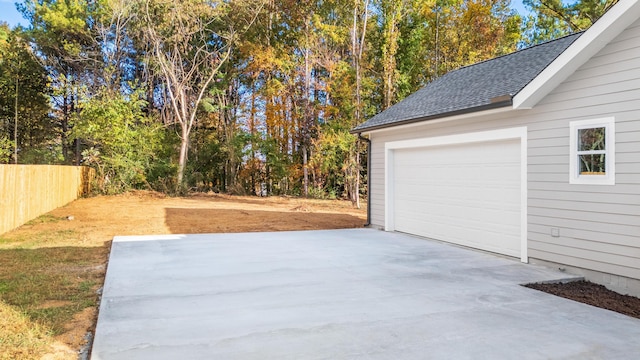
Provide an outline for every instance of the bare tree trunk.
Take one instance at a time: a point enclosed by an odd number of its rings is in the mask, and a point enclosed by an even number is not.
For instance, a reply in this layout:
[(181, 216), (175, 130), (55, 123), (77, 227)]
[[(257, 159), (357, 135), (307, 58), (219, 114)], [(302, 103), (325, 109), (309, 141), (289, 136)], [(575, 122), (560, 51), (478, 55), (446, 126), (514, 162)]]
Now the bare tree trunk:
[(309, 185), (309, 179), (308, 168), (307, 164), (308, 160), (307, 147), (303, 143), (302, 149), (303, 165), (304, 189), (304, 193), (305, 197), (308, 197), (309, 193), (308, 189)]
[(255, 195), (262, 196), (262, 186), (260, 183), (260, 190), (258, 194), (257, 187), (257, 182), (256, 175), (261, 173), (260, 166), (257, 166), (256, 155), (256, 146), (255, 142), (256, 132), (255, 118), (256, 110), (256, 93), (255, 82), (251, 82), (251, 87), (250, 115), (249, 120), (249, 130), (251, 135), (250, 142), (250, 148), (251, 172), (251, 186)]
[(312, 124), (311, 113), (310, 87), (311, 77), (310, 49), (309, 26), (310, 18), (306, 20), (305, 29), (305, 36), (306, 42), (304, 51), (305, 65), (305, 80), (304, 91), (305, 103), (303, 117), (303, 133), (302, 142), (303, 180), (304, 197), (308, 197), (309, 193), (308, 155), (307, 147), (310, 145), (310, 133)]
[[(355, 93), (356, 105), (354, 115), (354, 125), (360, 124), (363, 116), (362, 111), (361, 86), (362, 82), (361, 67), (362, 56), (365, 44), (365, 37), (367, 28), (369, 0), (365, 1), (363, 9), (362, 29), (360, 33), (358, 30), (359, 5), (361, 0), (355, 0), (354, 5), (352, 35), (352, 61), (356, 76), (356, 86)], [(351, 177), (347, 179), (347, 188), (350, 193), (350, 199), (357, 208), (361, 207), (359, 194), (360, 182), (360, 154), (358, 148), (358, 143), (353, 143), (354, 151), (350, 155), (350, 161), (355, 173)]]
[(355, 0), (353, 17), (352, 40), (352, 54), (353, 64), (356, 74), (356, 89), (355, 93), (356, 101), (356, 107), (354, 116), (355, 118), (355, 125), (357, 125), (361, 122), (362, 118), (361, 84), (362, 83), (361, 74), (361, 63), (365, 42), (365, 37), (367, 28), (369, 0), (366, 0), (364, 5), (363, 12), (362, 29), (360, 34), (358, 30), (358, 5), (361, 0)]
[(439, 50), (440, 52), (439, 45), (439, 40), (440, 42), (439, 35), (439, 24), (440, 6), (436, 7), (436, 16), (435, 37), (435, 61), (433, 73), (434, 73), (434, 78), (437, 78), (439, 75)]
[(78, 138), (74, 139), (75, 158), (75, 162), (74, 164), (75, 166), (79, 166), (81, 163), (82, 158), (81, 153), (81, 143), (80, 139), (76, 139)]
[(383, 27), (382, 59), (383, 69), (383, 108), (385, 109), (391, 106), (395, 101), (397, 76), (396, 71), (399, 33), (398, 25), (402, 17), (402, 3), (396, 0), (388, 1), (387, 8), (383, 10), (384, 14)]
[[(72, 78), (71, 85), (71, 94), (70, 109), (70, 113), (73, 114), (78, 111), (77, 104), (78, 99), (79, 95), (75, 91), (76, 87), (75, 86), (75, 82), (76, 82), (75, 78)], [(80, 139), (75, 138), (73, 142), (74, 156), (74, 165), (79, 166), (81, 161), (80, 143)]]
[(63, 113), (61, 124), (61, 136), (63, 157), (66, 165), (70, 163), (69, 154), (68, 134), (69, 128), (69, 110), (68, 108), (67, 85), (65, 84), (62, 109)]
[(178, 187), (182, 186), (184, 178), (185, 167), (186, 165), (188, 152), (189, 138), (189, 132), (187, 127), (183, 126), (181, 130), (182, 130), (181, 135), (181, 141), (179, 155), (178, 170), (177, 179)]
[(16, 73), (15, 95), (15, 104), (14, 133), (14, 163), (18, 165), (18, 107), (19, 85), (19, 78), (17, 74)]

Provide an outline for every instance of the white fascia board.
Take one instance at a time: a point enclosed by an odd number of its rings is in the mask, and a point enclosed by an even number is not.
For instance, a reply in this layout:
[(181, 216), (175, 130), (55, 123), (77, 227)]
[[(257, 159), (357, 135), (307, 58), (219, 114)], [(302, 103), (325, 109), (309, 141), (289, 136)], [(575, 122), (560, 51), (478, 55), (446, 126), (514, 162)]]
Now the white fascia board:
[(408, 128), (433, 124), (458, 120), (460, 120), (507, 112), (513, 110), (512, 105), (499, 108), (462, 114), (429, 120), (412, 122), (407, 124), (403, 124), (370, 130), (364, 130), (360, 133), (363, 135), (368, 135), (376, 133), (391, 131), (396, 131)]
[(640, 0), (620, 0), (583, 34), (534, 79), (513, 98), (513, 109), (531, 109), (541, 100), (591, 58), (628, 27), (640, 18)]
[(432, 137), (411, 139), (395, 141), (385, 143), (385, 151), (394, 150), (431, 147), (464, 144), (520, 138), (521, 139), (526, 137), (527, 131), (527, 127), (517, 127), (513, 128), (506, 128), (494, 130), (466, 133)]

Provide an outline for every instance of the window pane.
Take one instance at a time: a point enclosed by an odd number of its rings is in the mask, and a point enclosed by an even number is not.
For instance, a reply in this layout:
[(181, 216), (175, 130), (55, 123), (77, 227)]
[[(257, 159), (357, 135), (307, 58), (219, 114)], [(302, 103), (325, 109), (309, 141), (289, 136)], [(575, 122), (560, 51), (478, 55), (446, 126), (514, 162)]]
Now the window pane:
[(605, 150), (605, 127), (599, 127), (597, 128), (582, 129), (578, 130), (578, 138), (579, 144), (578, 149), (579, 151), (600, 150)]
[(579, 155), (580, 165), (580, 175), (605, 175), (605, 154), (595, 154), (593, 155)]

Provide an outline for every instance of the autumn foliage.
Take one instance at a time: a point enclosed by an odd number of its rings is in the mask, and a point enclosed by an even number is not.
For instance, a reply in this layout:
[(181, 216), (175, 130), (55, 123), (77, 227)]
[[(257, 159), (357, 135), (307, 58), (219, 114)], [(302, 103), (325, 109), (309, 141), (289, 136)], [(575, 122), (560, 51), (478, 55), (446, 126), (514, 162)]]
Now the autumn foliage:
[(583, 28), (613, 3), (592, 5), (586, 0), (571, 5), (545, 0), (525, 0), (535, 12), (524, 19), (512, 9), (509, 0), (334, 0), (312, 1), (274, 0), (174, 0), (28, 0), (18, 5), (28, 23), (24, 28), (0, 27), (0, 162), (86, 164), (98, 168), (103, 192), (117, 192), (133, 188), (151, 188), (172, 193), (193, 190), (263, 195), (279, 194), (350, 198), (356, 205), (366, 192), (366, 145), (349, 131), (365, 120), (391, 106), (429, 82), (453, 69), (514, 51), (518, 46)]

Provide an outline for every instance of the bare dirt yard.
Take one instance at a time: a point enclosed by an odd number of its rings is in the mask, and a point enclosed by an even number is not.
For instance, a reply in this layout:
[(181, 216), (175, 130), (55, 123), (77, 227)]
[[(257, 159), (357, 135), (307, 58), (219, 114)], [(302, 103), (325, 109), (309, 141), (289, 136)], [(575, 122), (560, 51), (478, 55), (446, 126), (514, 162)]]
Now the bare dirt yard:
[(98, 292), (103, 283), (112, 238), (118, 235), (245, 232), (330, 229), (362, 227), (366, 220), (366, 209), (355, 209), (348, 201), (330, 200), (316, 200), (280, 197), (241, 197), (216, 194), (200, 194), (176, 198), (150, 192), (134, 192), (116, 196), (102, 196), (80, 199), (40, 217), (19, 228), (0, 236), (0, 359), (77, 359), (79, 350), (87, 343), (86, 334), (93, 331), (97, 314)]

